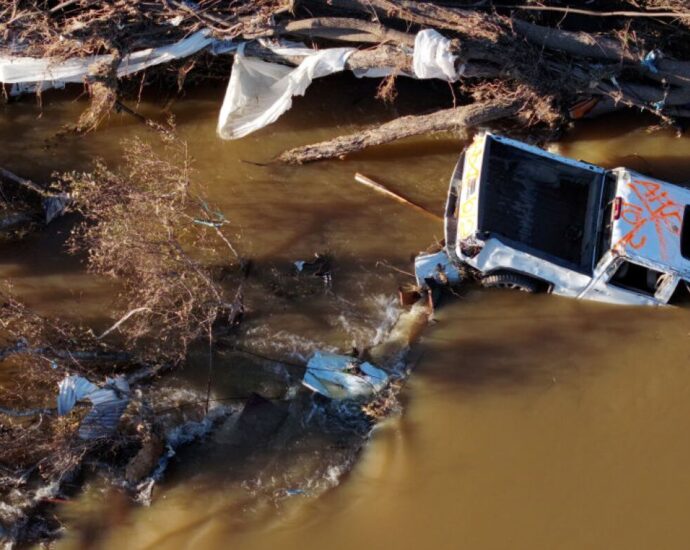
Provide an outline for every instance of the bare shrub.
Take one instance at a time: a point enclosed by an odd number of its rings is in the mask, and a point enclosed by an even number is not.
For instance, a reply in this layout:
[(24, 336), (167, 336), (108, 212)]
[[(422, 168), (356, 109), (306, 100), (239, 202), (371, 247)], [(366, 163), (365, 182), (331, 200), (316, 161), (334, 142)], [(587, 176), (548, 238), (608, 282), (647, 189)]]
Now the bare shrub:
[(97, 162), (92, 172), (64, 174), (61, 178), (73, 197), (74, 207), (85, 219), (74, 230), (69, 241), (70, 252), (87, 254), (90, 272), (112, 277), (121, 282), (123, 289), (119, 297), (125, 313), (115, 325), (133, 348), (138, 343), (145, 360), (182, 360), (191, 341), (211, 330), (211, 326), (227, 305), (222, 289), (212, 277), (208, 264), (228, 263), (227, 250), (235, 250), (220, 230), (225, 221), (220, 214), (211, 210), (192, 186), (190, 162), (186, 143), (165, 135), (163, 151), (158, 152), (149, 144), (137, 138), (124, 142), (124, 156), (120, 170), (111, 170), (102, 162)]

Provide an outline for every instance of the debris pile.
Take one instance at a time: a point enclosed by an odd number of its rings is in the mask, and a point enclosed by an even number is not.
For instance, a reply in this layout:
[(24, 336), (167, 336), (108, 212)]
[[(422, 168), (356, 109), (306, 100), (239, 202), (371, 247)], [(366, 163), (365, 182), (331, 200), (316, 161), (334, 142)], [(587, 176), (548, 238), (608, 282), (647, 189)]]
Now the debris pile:
[(115, 308), (112, 325), (98, 335), (90, 328), (40, 316), (14, 298), (10, 288), (0, 295), (0, 364), (9, 375), (0, 388), (0, 499), (6, 504), (0, 511), (0, 538), (9, 542), (32, 542), (55, 538), (61, 526), (46, 504), (80, 489), (83, 473), (113, 469), (113, 479), (138, 495), (143, 489), (140, 485), (146, 478), (148, 494), (177, 446), (207, 432), (217, 419), (232, 412), (232, 408), (210, 406), (211, 392), (195, 396), (194, 404), (184, 404), (184, 414), (165, 414), (151, 409), (160, 389), (149, 387), (152, 380), (186, 362), (188, 347), (204, 335), (212, 341), (216, 328), (232, 329), (239, 321), (243, 307), (241, 292), (221, 286), (209, 264), (231, 267), (237, 259), (232, 243), (223, 235), (224, 218), (203, 200), (203, 194), (192, 186), (185, 145), (170, 135), (164, 143), (176, 154), (157, 152), (149, 145), (137, 141), (129, 144), (126, 166), (115, 172), (98, 163), (92, 172), (63, 174), (53, 193), (18, 177), (20, 187), (43, 201), (49, 216), (66, 207), (82, 214), (69, 242), (71, 252), (85, 253), (91, 272), (116, 279), (121, 288)]
[(346, 155), (364, 148), (423, 133), (457, 131), (505, 119), (519, 126), (553, 135), (571, 120), (631, 107), (655, 115), (662, 123), (682, 126), (682, 119), (690, 117), (690, 53), (687, 48), (690, 14), (682, 1), (607, 1), (607, 12), (593, 7), (590, 2), (576, 2), (566, 8), (556, 1), (537, 6), (530, 2), (488, 2), (453, 5), (405, 0), (300, 0), (268, 0), (246, 3), (155, 1), (65, 2), (14, 0), (0, 14), (4, 48), (0, 55), (0, 80), (12, 88), (7, 92), (16, 94), (71, 82), (84, 82), (93, 97), (89, 116), (78, 127), (90, 130), (116, 106), (125, 90), (117, 83), (148, 68), (145, 78), (152, 79), (156, 68), (171, 63), (179, 65), (178, 84), (182, 85), (197, 65), (201, 75), (209, 73), (208, 55), (235, 55), (233, 72), (223, 67), (230, 84), (219, 115), (219, 136), (233, 140), (274, 121), (291, 105), (293, 95), (302, 95), (313, 79), (344, 70), (382, 80), (380, 96), (393, 101), (396, 77), (446, 81), (450, 94), (431, 87), (448, 104), (436, 112), (404, 116), (365, 131), (285, 152), (279, 157), (283, 162), (300, 163)]

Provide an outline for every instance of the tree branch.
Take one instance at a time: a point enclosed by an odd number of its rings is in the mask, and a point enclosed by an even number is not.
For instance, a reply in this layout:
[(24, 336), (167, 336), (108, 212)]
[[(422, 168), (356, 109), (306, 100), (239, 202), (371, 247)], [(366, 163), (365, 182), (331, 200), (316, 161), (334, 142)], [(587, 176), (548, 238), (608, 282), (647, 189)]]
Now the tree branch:
[(509, 103), (489, 102), (475, 103), (455, 108), (442, 110), (426, 115), (413, 115), (399, 118), (387, 123), (348, 135), (311, 145), (295, 148), (282, 153), (277, 160), (292, 164), (299, 164), (337, 157), (342, 157), (369, 147), (382, 144), (417, 135), (459, 130), (473, 127), (517, 114), (522, 106), (522, 101), (513, 100)]

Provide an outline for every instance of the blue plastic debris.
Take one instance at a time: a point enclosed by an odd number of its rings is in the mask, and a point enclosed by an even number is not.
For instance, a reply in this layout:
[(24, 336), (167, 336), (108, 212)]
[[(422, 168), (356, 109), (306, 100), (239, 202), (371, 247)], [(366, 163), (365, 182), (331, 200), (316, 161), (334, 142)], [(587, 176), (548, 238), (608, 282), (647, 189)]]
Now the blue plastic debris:
[(317, 351), (308, 362), (302, 384), (315, 392), (335, 400), (344, 399), (368, 399), (383, 389), (389, 381), (389, 377), (387, 373), (367, 362), (363, 362), (353, 357)]
[(85, 440), (106, 437), (113, 433), (129, 401), (129, 385), (125, 377), (107, 378), (104, 386), (100, 388), (81, 376), (72, 375), (64, 378), (58, 385), (57, 411), (59, 416), (65, 415), (71, 411), (77, 402), (85, 399), (90, 400), (93, 406), (91, 410), (82, 421), (78, 433), (80, 438)]
[(661, 57), (662, 53), (658, 50), (652, 50), (647, 53), (641, 61), (641, 64), (651, 72), (655, 74), (659, 72), (656, 63)]

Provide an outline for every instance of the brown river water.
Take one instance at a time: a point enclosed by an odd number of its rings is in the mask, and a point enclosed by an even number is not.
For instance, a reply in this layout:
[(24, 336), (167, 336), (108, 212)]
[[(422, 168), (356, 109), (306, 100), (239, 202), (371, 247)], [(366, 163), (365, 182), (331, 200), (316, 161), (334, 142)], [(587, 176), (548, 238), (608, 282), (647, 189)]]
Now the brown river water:
[[(553, 297), (473, 290), (445, 303), (416, 346), (414, 373), (402, 393), (402, 411), (378, 426), (361, 454), (333, 459), (339, 448), (337, 439), (306, 438), (281, 456), (235, 456), (222, 426), (206, 441), (181, 452), (147, 506), (125, 506), (117, 492), (94, 483), (82, 497), (57, 507), (70, 529), (58, 547), (149, 548), (461, 548), (474, 549), (687, 548), (690, 535), (690, 437), (690, 310), (602, 306)], [(189, 141), (199, 180), (231, 222), (233, 238), (243, 255), (255, 259), (258, 284), (249, 293), (249, 311), (242, 337), (246, 346), (273, 356), (303, 358), (313, 349), (369, 345), (395, 314), (394, 289), (409, 279), (389, 267), (411, 270), (411, 256), (442, 235), (434, 221), (353, 183), (353, 173), (360, 171), (440, 213), (447, 181), (463, 142), (448, 136), (414, 139), (346, 159), (301, 167), (257, 166), (285, 148), (326, 138), (394, 115), (371, 98), (374, 85), (343, 78), (318, 83), (276, 124), (242, 140), (225, 143), (214, 136), (222, 89), (193, 93), (172, 105), (180, 133)], [(70, 95), (46, 96), (42, 110), (30, 99), (0, 108), (0, 165), (43, 182), (55, 170), (84, 169), (95, 155), (116, 163), (122, 136), (152, 134), (131, 118), (116, 115), (106, 127), (84, 138), (52, 137), (62, 124), (74, 121), (84, 104)], [(68, 218), (46, 233), (0, 249), (0, 276), (11, 280), (17, 293), (34, 308), (105, 326), (106, 313), (113, 305), (115, 289), (85, 273), (79, 259), (66, 256), (60, 247), (71, 222)], [(690, 140), (664, 130), (650, 132), (623, 116), (579, 124), (555, 149), (564, 154), (610, 167), (623, 164), (674, 182), (690, 181)], [(311, 281), (299, 294), (264, 292), (274, 273), (287, 271), (292, 262), (326, 250), (335, 258), (331, 290)], [(242, 365), (221, 363), (214, 378), (213, 394), (219, 398), (247, 384)], [(178, 376), (189, 384), (203, 385), (205, 370), (193, 364)], [(419, 102), (418, 89), (401, 90), (401, 112)], [(162, 119), (160, 100), (141, 104), (143, 113)], [(97, 518), (97, 533), (80, 528), (85, 518)]]

